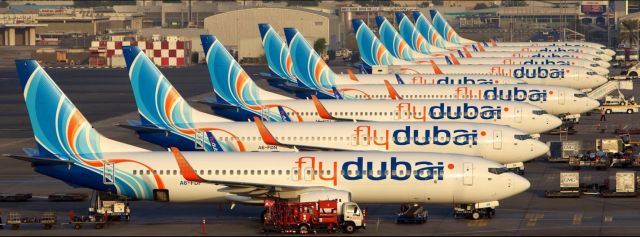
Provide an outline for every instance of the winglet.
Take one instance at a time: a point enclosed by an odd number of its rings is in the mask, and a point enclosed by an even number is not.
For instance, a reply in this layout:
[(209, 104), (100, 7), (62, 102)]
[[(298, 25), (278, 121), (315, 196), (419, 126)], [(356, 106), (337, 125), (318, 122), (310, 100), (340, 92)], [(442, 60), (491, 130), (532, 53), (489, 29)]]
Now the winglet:
[(452, 52), (450, 55), (450, 59), (452, 60), (453, 64), (458, 65), (460, 65), (460, 63), (457, 58)]
[(463, 47), (463, 50), (466, 58), (471, 58), (472, 56), (469, 51), (468, 51), (466, 47)]
[(444, 73), (441, 70), (433, 60), (430, 60), (430, 62), (433, 68), (434, 72), (434, 73), (440, 75)]
[(354, 81), (359, 81), (353, 72), (349, 67), (347, 70), (347, 71), (349, 78)]
[(395, 75), (396, 81), (397, 79), (398, 84), (405, 84), (400, 75), (396, 73)]
[(180, 150), (175, 147), (171, 147), (170, 150), (174, 156), (181, 172), (180, 172), (185, 179), (185, 180), (189, 181), (198, 182), (204, 182), (205, 180), (200, 177), (194, 170), (188, 162), (184, 157), (180, 151)]
[(318, 99), (315, 95), (311, 95), (311, 97), (313, 101), (315, 106), (318, 111), (319, 116), (324, 119), (330, 119), (334, 120), (335, 119), (326, 109)]
[(390, 84), (388, 80), (384, 80), (385, 85), (389, 93), (391, 99), (396, 100), (401, 100), (402, 98), (397, 92), (394, 87)]
[(255, 116), (254, 115), (253, 119), (258, 128), (258, 130), (263, 141), (268, 145), (280, 145), (280, 144), (277, 140), (271, 133), (259, 117)]
[(485, 52), (485, 50), (481, 43), (479, 42), (477, 42), (477, 45), (480, 52)]

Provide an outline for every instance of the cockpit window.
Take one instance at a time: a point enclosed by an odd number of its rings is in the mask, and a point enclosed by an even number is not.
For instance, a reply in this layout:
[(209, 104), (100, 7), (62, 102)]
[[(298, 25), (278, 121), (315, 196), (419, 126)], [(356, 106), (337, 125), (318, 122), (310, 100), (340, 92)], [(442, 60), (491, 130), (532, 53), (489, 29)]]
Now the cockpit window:
[(528, 84), (528, 83), (521, 81), (519, 81), (515, 84)]
[(488, 172), (498, 175), (499, 175), (503, 173), (507, 173), (511, 171), (505, 167), (500, 167), (502, 168), (490, 168), (489, 167)]
[(596, 75), (598, 74), (594, 71), (589, 71), (585, 74), (590, 75)]
[(597, 51), (596, 54), (603, 54), (605, 53), (601, 51)]
[(599, 58), (594, 58), (593, 61), (598, 61), (602, 60), (602, 59), (598, 57)]
[(598, 64), (593, 63), (595, 64), (590, 64), (591, 67), (597, 67), (600, 65)]
[(577, 98), (580, 98), (587, 97), (587, 94), (585, 93), (576, 93), (573, 95)]
[(514, 135), (514, 138), (518, 140), (525, 140), (532, 139), (534, 138), (530, 135), (527, 134), (523, 135)]
[(541, 115), (546, 114), (548, 113), (544, 110), (533, 110), (533, 114), (536, 115)]

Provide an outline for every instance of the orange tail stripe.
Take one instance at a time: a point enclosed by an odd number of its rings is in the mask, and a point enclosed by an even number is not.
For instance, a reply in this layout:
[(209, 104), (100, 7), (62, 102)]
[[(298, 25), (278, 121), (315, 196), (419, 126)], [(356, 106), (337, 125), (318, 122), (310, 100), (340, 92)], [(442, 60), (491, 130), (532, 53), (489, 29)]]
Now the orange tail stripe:
[(188, 162), (177, 148), (173, 147), (170, 148), (170, 149), (174, 156), (181, 172), (182, 176), (188, 181), (200, 182), (204, 182), (205, 180), (200, 177), (194, 170)]

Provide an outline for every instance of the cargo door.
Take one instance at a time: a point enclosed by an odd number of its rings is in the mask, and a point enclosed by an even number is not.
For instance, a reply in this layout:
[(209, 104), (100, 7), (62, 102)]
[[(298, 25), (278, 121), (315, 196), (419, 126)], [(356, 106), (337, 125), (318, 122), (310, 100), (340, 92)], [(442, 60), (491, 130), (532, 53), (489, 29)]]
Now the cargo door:
[(113, 185), (115, 182), (115, 171), (116, 173), (115, 167), (115, 163), (111, 162), (106, 162), (108, 163), (104, 163), (103, 170), (103, 184), (108, 185)]
[(494, 130), (493, 133), (493, 146), (495, 150), (501, 150), (502, 146), (502, 134), (501, 130)]
[(515, 118), (515, 122), (517, 123), (521, 123), (522, 121), (522, 108), (518, 107), (516, 107), (514, 111)]
[(565, 91), (561, 90), (559, 90), (558, 93), (558, 101), (560, 105), (564, 105), (565, 103)]
[(471, 163), (464, 163), (463, 166), (463, 185), (469, 186), (473, 185), (473, 164)]

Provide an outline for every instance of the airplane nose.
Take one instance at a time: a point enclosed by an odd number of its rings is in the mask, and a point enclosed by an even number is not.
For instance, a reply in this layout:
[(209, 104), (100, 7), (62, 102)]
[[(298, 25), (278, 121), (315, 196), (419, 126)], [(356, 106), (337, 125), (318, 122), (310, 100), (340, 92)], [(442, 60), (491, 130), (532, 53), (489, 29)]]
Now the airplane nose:
[(613, 50), (609, 49), (604, 49), (604, 51), (605, 55), (612, 56), (613, 56), (617, 53)]
[(602, 61), (602, 60), (598, 62), (597, 62), (599, 66), (604, 68), (607, 69), (611, 67), (611, 64), (608, 62)]
[(597, 74), (603, 77), (604, 77), (608, 76), (610, 72), (607, 68), (599, 67), (593, 68), (594, 72), (595, 70)]
[(553, 115), (548, 115), (550, 114), (546, 115), (547, 119), (547, 125), (548, 123), (547, 130), (543, 132), (545, 132), (549, 131), (562, 125), (562, 120), (559, 118)]
[[(608, 82), (608, 80), (605, 76), (599, 75), (594, 75), (596, 76), (592, 76), (590, 79), (593, 83), (594, 84), (590, 85), (590, 88), (594, 88), (602, 85)], [(605, 69), (607, 72), (608, 74), (608, 70)], [(599, 71), (598, 73), (600, 73)]]
[(595, 109), (600, 106), (600, 102), (594, 99), (590, 98), (584, 98), (587, 99), (587, 111), (583, 111), (586, 112)]
[(530, 140), (531, 144), (531, 153), (533, 156), (533, 158), (536, 158), (546, 154), (550, 151), (549, 146), (548, 146), (544, 143), (538, 140), (532, 139)]
[(527, 191), (530, 187), (531, 185), (529, 181), (525, 178), (519, 175), (514, 174), (512, 175), (516, 177), (512, 177), (512, 187), (514, 192), (513, 195), (514, 195)]

